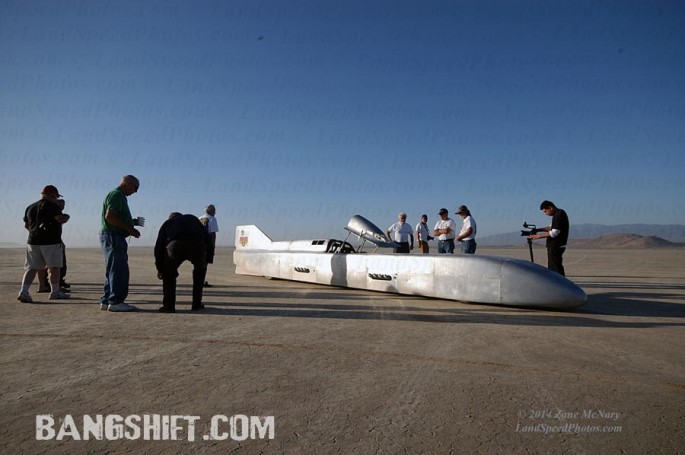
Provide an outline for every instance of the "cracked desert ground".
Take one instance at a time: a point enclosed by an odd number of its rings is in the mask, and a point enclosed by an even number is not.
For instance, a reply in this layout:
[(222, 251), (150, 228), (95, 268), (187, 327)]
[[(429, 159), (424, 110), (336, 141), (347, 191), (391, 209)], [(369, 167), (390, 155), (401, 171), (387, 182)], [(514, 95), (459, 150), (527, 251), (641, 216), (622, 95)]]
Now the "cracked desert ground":
[[(681, 249), (639, 250), (570, 250), (565, 257), (566, 273), (590, 296), (587, 305), (571, 311), (548, 311), (483, 305), (370, 292), (235, 275), (231, 248), (220, 248), (207, 277), (215, 286), (205, 289), (205, 311), (190, 313), (191, 265), (182, 265), (176, 314), (160, 314), (161, 282), (156, 279), (151, 248), (130, 248), (131, 284), (129, 302), (139, 307), (137, 313), (100, 312), (97, 300), (102, 290), (103, 258), (99, 249), (68, 249), (68, 280), (72, 285), (72, 299), (50, 302), (32, 286), (33, 305), (16, 301), (23, 268), (24, 249), (0, 249), (0, 327), (2, 378), (0, 385), (0, 453), (115, 453), (313, 453), (411, 453), (679, 453), (685, 446), (685, 252)], [(197, 418), (192, 429), (182, 419), (172, 439), (169, 431), (135, 433), (123, 422), (122, 433), (84, 434), (84, 418), (143, 418), (147, 415), (163, 418), (173, 415)], [(232, 416), (273, 417), (273, 438), (230, 433)], [(527, 249), (481, 249), (477, 252), (528, 259)], [(37, 415), (54, 418), (54, 435), (37, 426)]]

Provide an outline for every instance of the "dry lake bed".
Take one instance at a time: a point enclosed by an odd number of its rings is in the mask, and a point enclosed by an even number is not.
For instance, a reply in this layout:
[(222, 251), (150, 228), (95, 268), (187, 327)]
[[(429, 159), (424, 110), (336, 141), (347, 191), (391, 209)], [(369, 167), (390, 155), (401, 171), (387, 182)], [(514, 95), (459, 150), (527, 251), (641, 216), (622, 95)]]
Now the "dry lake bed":
[[(52, 302), (32, 286), (33, 305), (16, 301), (23, 269), (24, 249), (0, 249), (0, 406), (0, 453), (184, 453), (411, 453), (680, 453), (685, 446), (685, 256), (683, 250), (570, 250), (565, 257), (566, 273), (590, 296), (587, 305), (571, 311), (546, 311), (482, 305), (370, 292), (234, 275), (231, 248), (220, 248), (207, 276), (213, 287), (205, 289), (205, 311), (190, 312), (191, 265), (182, 265), (176, 314), (160, 314), (161, 283), (156, 277), (151, 248), (130, 248), (131, 281), (129, 301), (140, 309), (133, 313), (112, 313), (98, 310), (104, 265), (99, 249), (67, 250), (72, 299)], [(528, 258), (528, 249), (481, 249), (477, 253)]]

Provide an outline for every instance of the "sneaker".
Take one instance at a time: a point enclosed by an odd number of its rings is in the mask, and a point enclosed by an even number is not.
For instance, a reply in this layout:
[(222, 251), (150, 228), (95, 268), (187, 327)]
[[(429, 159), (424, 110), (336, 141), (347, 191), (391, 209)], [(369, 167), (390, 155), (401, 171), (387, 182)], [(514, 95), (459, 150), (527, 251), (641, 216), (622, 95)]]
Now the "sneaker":
[(159, 308), (159, 312), (162, 313), (175, 313), (175, 308), (167, 307), (168, 306), (163, 306)]
[(198, 305), (192, 305), (191, 310), (192, 311), (197, 311), (202, 310), (206, 307), (205, 306), (204, 304), (200, 304)]
[(68, 283), (64, 281), (61, 281), (60, 283), (60, 287), (66, 289), (70, 289), (71, 285)]
[(33, 301), (31, 297), (28, 292), (19, 292), (21, 293), (17, 296), (17, 300), (24, 303), (32, 303)]
[(70, 298), (70, 295), (61, 290), (58, 291), (50, 293), (49, 300), (55, 300), (66, 299)]
[(109, 306), (109, 304), (107, 303), (100, 303), (100, 310), (102, 310), (107, 311)]
[(214, 287), (206, 281), (205, 280), (204, 287)]
[(108, 309), (108, 311), (113, 312), (128, 312), (137, 310), (138, 309), (134, 306), (121, 302), (123, 303), (115, 304), (109, 304)]

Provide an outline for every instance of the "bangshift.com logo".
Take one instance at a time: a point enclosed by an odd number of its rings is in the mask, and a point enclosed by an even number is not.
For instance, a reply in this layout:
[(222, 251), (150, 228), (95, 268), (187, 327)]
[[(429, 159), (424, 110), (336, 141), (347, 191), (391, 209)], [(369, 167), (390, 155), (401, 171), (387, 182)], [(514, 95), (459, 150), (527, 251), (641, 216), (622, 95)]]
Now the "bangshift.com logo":
[[(68, 414), (56, 420), (52, 415), (36, 415), (36, 440), (109, 440), (179, 440), (196, 441), (196, 428), (201, 416), (148, 414), (123, 416), (114, 414), (110, 415), (85, 415), (78, 421)], [(225, 440), (244, 441), (248, 439), (275, 439), (275, 416), (248, 416), (240, 414), (231, 416), (215, 415), (211, 418), (209, 433), (202, 435), (202, 440)]]

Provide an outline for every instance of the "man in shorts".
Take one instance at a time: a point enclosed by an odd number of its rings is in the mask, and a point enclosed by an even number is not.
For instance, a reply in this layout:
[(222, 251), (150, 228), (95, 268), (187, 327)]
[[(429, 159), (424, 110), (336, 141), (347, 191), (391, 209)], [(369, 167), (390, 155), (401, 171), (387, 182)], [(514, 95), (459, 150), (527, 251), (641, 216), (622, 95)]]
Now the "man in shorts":
[(20, 302), (29, 303), (33, 301), (29, 293), (30, 287), (38, 271), (48, 268), (51, 292), (48, 299), (53, 300), (69, 298), (69, 294), (60, 289), (60, 269), (63, 265), (64, 252), (61, 236), (62, 230), (61, 225), (69, 221), (69, 215), (63, 214), (57, 199), (61, 196), (55, 186), (49, 185), (43, 188), (40, 200), (28, 206), (24, 216), (24, 226), (29, 231), (24, 275), (22, 281), (21, 290), (17, 298)]

